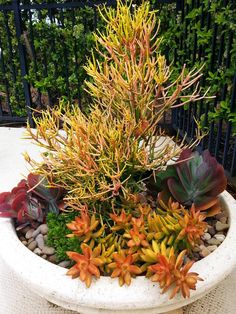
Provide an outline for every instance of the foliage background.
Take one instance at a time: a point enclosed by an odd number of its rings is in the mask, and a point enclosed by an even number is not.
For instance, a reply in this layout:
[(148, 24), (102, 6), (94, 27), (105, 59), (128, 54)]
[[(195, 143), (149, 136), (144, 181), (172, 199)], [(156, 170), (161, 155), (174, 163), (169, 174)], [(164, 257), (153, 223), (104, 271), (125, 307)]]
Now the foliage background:
[[(180, 1), (183, 6), (182, 10), (176, 12), (176, 3), (163, 3), (157, 0), (151, 0), (152, 8), (158, 8), (158, 13), (161, 23), (160, 34), (163, 38), (163, 50), (169, 62), (173, 62), (174, 68), (178, 70), (181, 64), (185, 63), (189, 67), (194, 65), (198, 67), (205, 62), (205, 76), (201, 83), (205, 89), (211, 85), (211, 94), (218, 97), (213, 101), (205, 102), (200, 105), (196, 114), (201, 121), (202, 127), (209, 129), (210, 122), (223, 120), (232, 122), (233, 134), (236, 134), (236, 114), (230, 107), (230, 101), (233, 85), (233, 79), (236, 69), (236, 39), (234, 35), (236, 28), (236, 15), (235, 6), (231, 0), (202, 0), (190, 0)], [(85, 1), (85, 7), (81, 8), (60, 10), (59, 9), (22, 11), (22, 17), (23, 35), (21, 39), (26, 51), (28, 70), (26, 78), (30, 85), (33, 105), (35, 107), (43, 107), (57, 103), (60, 96), (80, 104), (84, 109), (89, 106), (90, 100), (83, 90), (83, 83), (86, 74), (83, 68), (94, 44), (92, 32), (97, 28), (101, 29), (103, 25), (95, 9), (87, 6)], [(13, 11), (4, 12), (0, 11), (1, 52), (0, 77), (0, 100), (4, 111), (9, 112), (8, 104), (10, 103), (13, 114), (21, 116), (26, 115), (24, 94), (20, 69), (18, 50), (18, 44), (15, 31)], [(41, 4), (41, 0), (23, 0), (22, 4)], [(0, 4), (11, 4), (12, 0), (0, 0)], [(55, 1), (48, 0), (44, 3), (55, 3)], [(61, 0), (56, 3), (63, 3), (70, 2)], [(138, 4), (142, 1), (138, 0), (134, 2)], [(209, 109), (209, 114), (204, 115)]]

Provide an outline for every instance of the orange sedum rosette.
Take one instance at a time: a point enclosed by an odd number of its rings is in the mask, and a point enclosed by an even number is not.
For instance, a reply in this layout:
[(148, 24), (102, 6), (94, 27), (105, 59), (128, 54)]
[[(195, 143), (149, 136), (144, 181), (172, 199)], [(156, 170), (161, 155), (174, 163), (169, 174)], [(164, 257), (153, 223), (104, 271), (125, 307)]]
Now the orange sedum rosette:
[(111, 278), (114, 278), (119, 277), (119, 283), (121, 287), (125, 284), (130, 285), (132, 277), (136, 277), (134, 276), (142, 273), (141, 269), (137, 266), (133, 265), (134, 261), (135, 263), (136, 256), (131, 254), (126, 255), (124, 251), (120, 251), (122, 252), (120, 254), (116, 253), (113, 253), (113, 257), (115, 261), (109, 264), (108, 267), (113, 270), (112, 275), (111, 273)]
[(81, 246), (82, 252), (84, 254), (80, 254), (75, 252), (67, 252), (68, 257), (77, 263), (68, 270), (67, 275), (72, 276), (73, 279), (78, 277), (85, 283), (87, 287), (90, 287), (92, 279), (92, 275), (99, 279), (100, 275), (100, 272), (99, 267), (103, 265), (103, 261), (100, 257), (101, 250), (101, 246), (96, 247), (92, 252), (92, 250), (89, 246), (83, 243)]
[(171, 254), (168, 259), (166, 256), (160, 254), (158, 257), (158, 262), (154, 265), (149, 266), (148, 268), (153, 274), (150, 279), (154, 282), (158, 282), (162, 289), (162, 293), (166, 292), (172, 285), (173, 290), (170, 296), (171, 300), (180, 290), (184, 298), (190, 297), (190, 290), (196, 290), (196, 285), (197, 281), (202, 281), (203, 279), (199, 277), (197, 273), (193, 272), (188, 272), (194, 263), (194, 261), (189, 261), (183, 266), (184, 257), (186, 253), (186, 250), (183, 250), (177, 257), (173, 254)]

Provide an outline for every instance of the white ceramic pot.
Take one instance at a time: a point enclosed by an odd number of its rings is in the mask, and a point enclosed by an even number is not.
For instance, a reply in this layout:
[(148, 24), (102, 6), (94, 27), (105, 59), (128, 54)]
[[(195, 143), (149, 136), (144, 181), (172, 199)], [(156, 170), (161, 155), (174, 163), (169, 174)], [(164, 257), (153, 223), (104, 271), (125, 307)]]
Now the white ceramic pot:
[(30, 289), (47, 300), (65, 308), (75, 310), (82, 314), (85, 313), (93, 314), (98, 313), (117, 313), (121, 314), (128, 313), (150, 313), (155, 314), (164, 312), (179, 308), (198, 299), (203, 296), (214, 287), (228, 275), (236, 265), (236, 201), (229, 193), (223, 192), (220, 197), (223, 206), (228, 210), (229, 214), (230, 227), (225, 240), (215, 251), (205, 258), (194, 264), (191, 271), (196, 271), (205, 280), (202, 282), (198, 282), (196, 291), (191, 291), (191, 296), (188, 300), (178, 296), (171, 300), (168, 299), (168, 293), (161, 295), (158, 284), (153, 283), (149, 280), (142, 276), (132, 280), (131, 286), (126, 286), (120, 287), (117, 279), (112, 279), (109, 277), (102, 277), (98, 280), (94, 280), (90, 288), (86, 288), (84, 284), (78, 279), (73, 280), (69, 277), (65, 275), (66, 271), (65, 269), (48, 262), (29, 251), (20, 241), (17, 237), (15, 230), (10, 219), (0, 219), (0, 253), (5, 262)]

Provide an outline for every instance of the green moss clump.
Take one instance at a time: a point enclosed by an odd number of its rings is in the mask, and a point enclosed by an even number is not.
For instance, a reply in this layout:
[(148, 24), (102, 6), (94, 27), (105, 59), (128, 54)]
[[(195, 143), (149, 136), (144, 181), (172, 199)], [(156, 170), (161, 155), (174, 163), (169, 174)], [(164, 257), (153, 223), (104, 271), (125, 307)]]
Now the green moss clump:
[(58, 262), (66, 260), (70, 260), (66, 254), (66, 251), (72, 251), (80, 253), (81, 252), (80, 243), (79, 239), (77, 237), (69, 238), (65, 236), (72, 231), (67, 228), (66, 224), (72, 221), (78, 214), (78, 212), (73, 212), (71, 213), (62, 213), (59, 215), (52, 213), (48, 213), (47, 217), (48, 233), (47, 245), (55, 248), (56, 252), (57, 260)]

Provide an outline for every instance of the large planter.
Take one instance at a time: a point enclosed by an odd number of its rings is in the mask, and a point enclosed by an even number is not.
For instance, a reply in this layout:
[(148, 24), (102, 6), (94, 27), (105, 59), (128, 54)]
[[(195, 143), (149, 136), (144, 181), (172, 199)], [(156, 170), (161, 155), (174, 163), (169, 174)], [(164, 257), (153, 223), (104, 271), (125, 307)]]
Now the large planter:
[(112, 279), (108, 277), (103, 277), (93, 282), (90, 288), (86, 288), (84, 284), (78, 279), (73, 280), (69, 277), (65, 275), (66, 270), (42, 259), (34, 254), (25, 247), (17, 237), (14, 227), (10, 219), (0, 219), (0, 253), (2, 258), (5, 262), (30, 289), (39, 295), (56, 304), (65, 308), (75, 310), (82, 314), (87, 313), (91, 314), (96, 313), (161, 313), (179, 308), (200, 298), (213, 288), (228, 275), (236, 265), (236, 224), (236, 201), (229, 193), (223, 192), (220, 197), (223, 206), (228, 211), (230, 226), (228, 233), (224, 241), (215, 251), (205, 258), (194, 264), (191, 271), (196, 271), (205, 280), (202, 282), (198, 282), (196, 291), (191, 291), (191, 296), (188, 300), (178, 296), (171, 300), (168, 299), (168, 293), (161, 295), (158, 285), (141, 276), (134, 279), (129, 287), (126, 286), (120, 287), (117, 279)]

